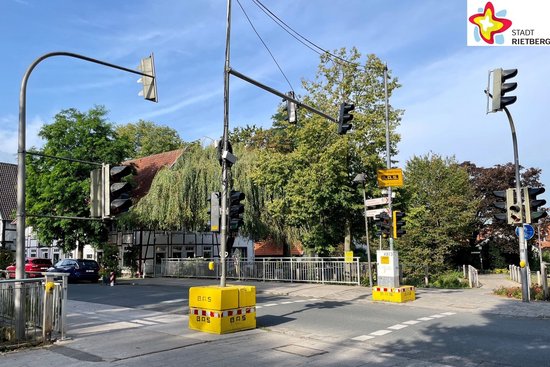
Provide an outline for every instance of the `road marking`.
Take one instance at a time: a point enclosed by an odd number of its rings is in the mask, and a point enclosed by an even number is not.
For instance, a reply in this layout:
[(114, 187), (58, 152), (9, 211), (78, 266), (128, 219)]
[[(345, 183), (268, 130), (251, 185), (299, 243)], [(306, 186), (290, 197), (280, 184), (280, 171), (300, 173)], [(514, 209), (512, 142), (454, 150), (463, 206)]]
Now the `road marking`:
[(269, 303), (271, 304), (266, 304), (262, 305), (265, 307), (269, 307), (276, 306), (279, 304), (275, 303)]
[(185, 300), (186, 302), (186, 299), (176, 299), (172, 300), (168, 300), (159, 302), (162, 304), (168, 304), (181, 302), (182, 304)]
[(264, 306), (258, 305), (256, 305), (256, 309), (259, 309), (263, 307)]
[(381, 336), (388, 334), (392, 332), (392, 330), (383, 329), (371, 333), (368, 335)]
[(398, 330), (408, 327), (408, 325), (401, 324), (397, 324), (389, 327), (387, 328), (393, 330)]
[(285, 302), (281, 302), (281, 304), (286, 305), (287, 304), (291, 304), (295, 302), (293, 301), (283, 301)]
[(422, 321), (426, 321), (433, 320), (433, 318), (429, 317), (421, 317), (423, 318), (419, 318), (416, 320)]
[(307, 302), (310, 300), (306, 300), (302, 299), (303, 300), (296, 300), (293, 302), (298, 303)]
[(409, 326), (418, 324), (422, 321), (428, 321), (449, 316), (456, 315), (456, 312), (444, 312), (444, 313), (432, 315), (429, 317), (422, 317), (415, 320), (411, 320), (405, 321), (399, 324), (397, 324), (387, 327), (387, 329), (383, 329), (373, 332), (368, 335), (361, 335), (351, 338), (351, 340), (358, 341), (364, 341), (372, 339), (376, 336), (382, 336), (390, 333), (395, 330), (399, 330), (405, 328)]
[(375, 338), (375, 336), (367, 335), (362, 335), (352, 338), (352, 340), (360, 341), (364, 341)]

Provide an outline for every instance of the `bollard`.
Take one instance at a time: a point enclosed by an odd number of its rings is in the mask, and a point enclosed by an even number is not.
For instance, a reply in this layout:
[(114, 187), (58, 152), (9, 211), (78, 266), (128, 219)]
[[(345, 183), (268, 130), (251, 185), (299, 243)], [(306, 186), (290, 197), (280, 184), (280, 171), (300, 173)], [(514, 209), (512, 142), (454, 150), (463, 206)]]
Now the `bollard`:
[(114, 286), (115, 285), (116, 277), (115, 272), (111, 272), (110, 275), (110, 286)]

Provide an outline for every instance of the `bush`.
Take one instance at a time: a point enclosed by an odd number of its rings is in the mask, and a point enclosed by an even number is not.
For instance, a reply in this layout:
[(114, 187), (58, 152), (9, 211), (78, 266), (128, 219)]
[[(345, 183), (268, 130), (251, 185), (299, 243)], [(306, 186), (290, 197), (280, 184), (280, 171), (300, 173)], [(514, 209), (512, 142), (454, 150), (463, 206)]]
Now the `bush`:
[[(502, 286), (499, 288), (494, 290), (494, 293), (501, 296), (505, 296), (509, 298), (522, 299), (522, 292), (521, 287), (506, 287)], [(544, 294), (542, 286), (535, 284), (530, 289), (531, 299), (540, 301), (544, 301)]]
[(448, 272), (436, 275), (431, 279), (430, 285), (436, 288), (443, 288), (452, 289), (463, 288), (468, 287), (468, 285), (463, 278), (463, 274), (461, 272), (454, 271)]

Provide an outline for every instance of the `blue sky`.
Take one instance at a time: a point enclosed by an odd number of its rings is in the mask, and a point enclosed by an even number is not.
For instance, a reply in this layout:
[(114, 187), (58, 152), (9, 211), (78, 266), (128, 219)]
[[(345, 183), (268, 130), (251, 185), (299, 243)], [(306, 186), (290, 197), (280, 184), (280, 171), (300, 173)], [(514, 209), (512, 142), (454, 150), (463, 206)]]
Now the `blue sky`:
[[(51, 58), (43, 62), (34, 70), (29, 82), (27, 97), (27, 146), (41, 145), (36, 135), (42, 124), (49, 123), (60, 110), (73, 107), (85, 111), (97, 104), (107, 106), (110, 121), (121, 124), (143, 119), (174, 128), (185, 141), (221, 136), (223, 120), (223, 73), (226, 21), (226, 0), (91, 1), (48, 0), (1, 0), (0, 5), (0, 38), (3, 52), (0, 64), (3, 75), (0, 107), (0, 161), (16, 163), (19, 90), (24, 71), (40, 55), (54, 51), (69, 51), (131, 68), (137, 67), (141, 58), (154, 52), (158, 82), (159, 104), (149, 103), (138, 96), (137, 76), (66, 57)], [(520, 163), (525, 166), (543, 168), (543, 183), (550, 181), (550, 163), (542, 148), (550, 130), (545, 111), (548, 103), (550, 47), (466, 47), (467, 21), (466, 0), (346, 0), (262, 0), (263, 4), (303, 35), (327, 50), (356, 46), (363, 55), (374, 53), (384, 61), (403, 85), (389, 100), (392, 105), (405, 111), (399, 131), (402, 137), (397, 158), (403, 168), (409, 157), (433, 152), (486, 167), (514, 160), (510, 129), (504, 112), (485, 115), (487, 72), (495, 67), (518, 68), (518, 101), (510, 107), (517, 128)], [(288, 77), (295, 90), (300, 93), (302, 79), (313, 79), (320, 57), (297, 42), (262, 13), (251, 0), (239, 0)], [(231, 43), (231, 67), (278, 90), (288, 91), (288, 85), (251, 28), (237, 2), (233, 0)], [(281, 99), (232, 77), (230, 116), (231, 127), (253, 124), (268, 127)]]

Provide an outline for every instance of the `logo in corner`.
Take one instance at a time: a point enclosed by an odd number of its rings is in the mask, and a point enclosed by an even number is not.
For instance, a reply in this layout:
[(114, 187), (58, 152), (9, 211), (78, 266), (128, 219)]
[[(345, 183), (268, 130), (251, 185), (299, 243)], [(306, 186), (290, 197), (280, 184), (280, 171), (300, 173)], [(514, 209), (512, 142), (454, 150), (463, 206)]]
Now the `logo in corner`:
[(506, 10), (501, 10), (495, 13), (494, 5), (490, 2), (487, 2), (484, 9), (479, 8), (477, 13), (469, 17), (469, 22), (476, 25), (474, 32), (474, 37), (477, 42), (481, 40), (490, 45), (497, 44), (504, 44), (504, 38), (502, 34), (512, 26), (512, 21), (505, 18), (506, 14)]

